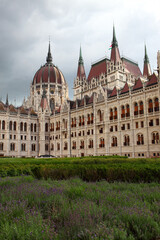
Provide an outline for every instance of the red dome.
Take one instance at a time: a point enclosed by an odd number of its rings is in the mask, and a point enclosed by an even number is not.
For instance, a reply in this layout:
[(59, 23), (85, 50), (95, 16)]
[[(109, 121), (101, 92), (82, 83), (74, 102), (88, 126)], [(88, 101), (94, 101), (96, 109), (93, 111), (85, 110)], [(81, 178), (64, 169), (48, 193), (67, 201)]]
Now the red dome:
[(64, 77), (62, 73), (52, 62), (52, 57), (50, 49), (50, 44), (49, 42), (48, 54), (46, 59), (47, 63), (38, 70), (35, 75), (33, 79), (33, 85), (35, 84), (46, 83), (50, 83), (63, 84), (65, 81)]
[(39, 69), (36, 73), (33, 79), (33, 85), (36, 84), (38, 84), (42, 82), (43, 83), (56, 83), (61, 84), (65, 82), (64, 77), (62, 73), (57, 67), (52, 64), (49, 64), (47, 63)]

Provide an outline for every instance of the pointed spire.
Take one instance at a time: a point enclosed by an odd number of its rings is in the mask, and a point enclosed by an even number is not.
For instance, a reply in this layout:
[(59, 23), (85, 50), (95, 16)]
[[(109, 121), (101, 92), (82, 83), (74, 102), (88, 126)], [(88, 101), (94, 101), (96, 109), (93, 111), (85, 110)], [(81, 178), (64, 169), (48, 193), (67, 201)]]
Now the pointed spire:
[(48, 54), (46, 59), (47, 63), (52, 63), (52, 57), (50, 49), (50, 41), (49, 41)]
[(114, 61), (112, 62), (116, 63), (121, 61), (118, 45), (118, 42), (116, 38), (115, 29), (114, 24), (113, 26), (113, 33), (112, 46), (111, 55), (111, 59), (110, 57), (111, 61)]
[(80, 48), (79, 60), (78, 64), (81, 65), (83, 65), (83, 61), (82, 54), (81, 45)]
[(117, 47), (118, 47), (118, 42), (116, 38), (115, 30), (115, 26), (113, 24), (113, 37), (112, 44), (112, 48)]
[(144, 63), (149, 63), (149, 59), (147, 54), (147, 50), (146, 45), (145, 43), (145, 52)]
[(143, 76), (148, 77), (152, 74), (150, 65), (149, 60), (147, 53), (147, 49), (145, 44), (145, 50), (144, 63), (143, 72)]
[(81, 78), (86, 77), (85, 72), (83, 60), (81, 47), (80, 46), (80, 51), (78, 64), (77, 77)]
[(6, 106), (9, 106), (8, 96), (8, 92), (7, 94), (6, 99)]

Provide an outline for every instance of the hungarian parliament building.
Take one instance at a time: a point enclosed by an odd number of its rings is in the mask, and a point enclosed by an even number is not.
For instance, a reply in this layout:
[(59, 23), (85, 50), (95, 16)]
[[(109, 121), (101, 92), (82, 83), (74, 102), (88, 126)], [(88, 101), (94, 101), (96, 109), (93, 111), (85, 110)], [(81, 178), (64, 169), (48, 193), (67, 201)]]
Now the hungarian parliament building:
[(151, 70), (147, 50), (145, 45), (144, 57), (143, 74), (137, 63), (125, 57), (121, 57), (115, 32), (115, 28), (113, 26), (113, 33), (112, 46), (110, 58), (106, 57), (92, 64), (88, 76), (86, 76), (81, 47), (78, 62), (77, 75), (74, 80), (74, 97), (71, 101), (68, 96), (68, 86), (63, 74), (53, 62), (49, 43), (48, 53), (45, 64), (35, 73), (30, 89), (30, 94), (20, 107), (16, 107), (8, 102), (8, 97), (5, 102), (0, 101), (0, 156), (21, 157), (33, 157), (43, 155), (52, 155), (56, 157), (74, 157), (89, 156), (116, 155), (132, 157), (160, 157), (160, 51), (157, 52), (157, 68), (153, 73)]

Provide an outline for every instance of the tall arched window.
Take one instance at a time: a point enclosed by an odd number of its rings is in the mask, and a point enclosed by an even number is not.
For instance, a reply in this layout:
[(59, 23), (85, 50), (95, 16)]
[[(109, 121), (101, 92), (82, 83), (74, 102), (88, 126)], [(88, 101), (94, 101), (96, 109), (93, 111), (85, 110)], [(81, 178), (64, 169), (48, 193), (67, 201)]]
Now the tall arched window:
[(31, 123), (31, 129), (30, 127), (32, 133), (33, 131), (33, 123)]
[(12, 121), (10, 121), (9, 124), (9, 130), (12, 131)]
[(105, 147), (105, 143), (104, 138), (100, 138), (100, 142), (99, 147), (101, 148)]
[(110, 120), (113, 120), (113, 110), (114, 109), (110, 108)]
[(5, 121), (3, 119), (2, 124), (2, 130), (5, 130)]
[(144, 138), (143, 134), (138, 134), (137, 137), (137, 145), (143, 145), (144, 143)]
[(154, 100), (154, 109), (155, 111), (159, 111), (159, 100), (160, 99), (156, 98)]
[(158, 144), (159, 142), (159, 133), (158, 132), (154, 132), (153, 134), (152, 132), (152, 144)]
[(64, 142), (64, 150), (67, 150), (68, 148), (68, 143), (66, 142)]
[(123, 104), (121, 107), (121, 118), (124, 118), (125, 116), (125, 108)]
[(138, 105), (136, 101), (134, 104), (134, 114), (135, 116), (138, 115)]
[(148, 104), (148, 111), (149, 113), (153, 112), (153, 103), (152, 99), (149, 99)]
[(25, 121), (24, 126), (24, 130), (26, 133), (27, 129), (27, 123)]
[(76, 141), (73, 141), (72, 144), (72, 149), (76, 149)]
[(115, 107), (114, 110), (114, 118), (115, 120), (118, 119), (117, 111), (117, 107)]
[(84, 149), (84, 140), (81, 140), (80, 143), (80, 149)]
[(21, 122), (20, 125), (20, 131), (23, 131), (23, 122)]
[(14, 131), (16, 131), (16, 122), (14, 122)]
[(111, 147), (112, 145), (112, 147), (116, 147), (118, 145), (117, 141), (117, 137), (113, 136), (112, 139)]
[(130, 107), (128, 103), (126, 106), (126, 117), (130, 117)]
[(48, 123), (46, 123), (45, 126), (45, 132), (48, 132)]
[(1, 141), (0, 146), (0, 151), (3, 151), (4, 145)]
[(144, 114), (144, 112), (143, 101), (140, 101), (139, 105), (140, 105), (139, 115), (140, 114)]
[(38, 131), (37, 130), (37, 126), (38, 125), (34, 124), (34, 132)]
[(129, 135), (125, 135), (124, 138), (124, 146), (129, 146), (130, 144), (130, 139)]
[(93, 139), (91, 139), (89, 140), (89, 144), (88, 148), (93, 148)]

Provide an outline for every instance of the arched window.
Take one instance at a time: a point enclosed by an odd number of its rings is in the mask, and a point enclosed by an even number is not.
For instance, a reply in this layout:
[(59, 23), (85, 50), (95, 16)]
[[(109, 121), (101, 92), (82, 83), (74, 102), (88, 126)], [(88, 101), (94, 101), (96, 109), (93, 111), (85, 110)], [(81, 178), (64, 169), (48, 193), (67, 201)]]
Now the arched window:
[(128, 103), (126, 106), (126, 117), (130, 117), (130, 107)]
[(51, 151), (54, 151), (54, 144), (52, 142), (51, 147)]
[(99, 109), (97, 112), (98, 118), (99, 116), (99, 121), (103, 121), (103, 114), (101, 110)]
[(121, 107), (121, 118), (124, 118), (125, 116), (125, 108), (123, 104)]
[(4, 146), (2, 142), (0, 144), (0, 151), (3, 151)]
[(91, 114), (91, 124), (93, 124), (94, 118), (94, 114), (92, 112)]
[(138, 105), (136, 101), (134, 104), (134, 114), (135, 116), (138, 115)]
[(159, 133), (158, 132), (154, 132), (153, 134), (152, 132), (152, 144), (158, 144), (159, 142)]
[(24, 126), (24, 130), (26, 133), (27, 129), (27, 123), (25, 121)]
[(84, 149), (84, 140), (81, 140), (80, 143), (80, 149)]
[(114, 110), (114, 119), (118, 119), (117, 111), (117, 107), (115, 107)]
[(100, 142), (99, 147), (101, 148), (105, 147), (105, 143), (104, 138), (100, 138)]
[(82, 126), (86, 125), (85, 124), (85, 119), (83, 114), (82, 116)]
[(110, 108), (110, 120), (113, 120), (113, 110), (114, 109)]
[(68, 143), (66, 142), (64, 142), (64, 150), (67, 150), (68, 148)]
[(144, 138), (143, 134), (138, 134), (137, 137), (137, 145), (143, 145), (144, 143)]
[(72, 149), (76, 149), (76, 141), (73, 141), (72, 144)]
[(152, 99), (149, 99), (148, 104), (148, 111), (149, 113), (153, 112), (153, 103)]
[(31, 146), (32, 151), (36, 151), (36, 146), (37, 145), (33, 144)]
[(37, 130), (37, 126), (38, 125), (34, 124), (34, 132), (38, 131)]
[(129, 135), (125, 135), (124, 138), (124, 146), (129, 146), (130, 144), (130, 139)]
[(157, 98), (155, 98), (154, 103), (154, 109), (155, 111), (159, 111), (159, 99)]
[(21, 144), (21, 151), (26, 151), (26, 144), (22, 143), (24, 144)]
[(45, 144), (45, 151), (48, 151), (49, 149), (49, 148), (48, 144)]
[(30, 127), (32, 133), (33, 131), (33, 123), (31, 123), (31, 129)]
[(15, 151), (15, 143), (11, 143), (10, 146), (10, 151)]
[(89, 144), (88, 148), (93, 148), (93, 140), (91, 139), (89, 140)]
[(45, 126), (45, 132), (48, 132), (48, 123), (46, 123)]
[(2, 130), (5, 130), (5, 121), (3, 119), (2, 124)]
[(12, 131), (12, 121), (10, 121), (9, 124), (9, 130)]
[(144, 110), (143, 101), (140, 101), (139, 105), (140, 105), (139, 115), (140, 114), (144, 114)]
[(112, 147), (116, 147), (118, 145), (117, 142), (117, 137), (113, 136), (112, 139), (111, 147), (112, 145)]
[(57, 149), (59, 152), (60, 148), (60, 143), (57, 143)]
[(23, 131), (23, 122), (21, 122), (20, 125), (20, 131)]
[(14, 131), (16, 131), (16, 122), (14, 122)]

